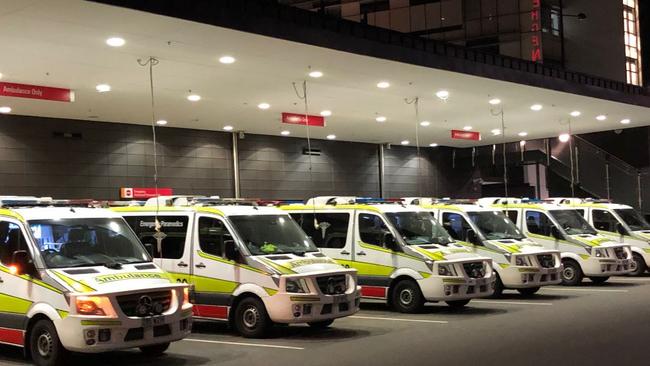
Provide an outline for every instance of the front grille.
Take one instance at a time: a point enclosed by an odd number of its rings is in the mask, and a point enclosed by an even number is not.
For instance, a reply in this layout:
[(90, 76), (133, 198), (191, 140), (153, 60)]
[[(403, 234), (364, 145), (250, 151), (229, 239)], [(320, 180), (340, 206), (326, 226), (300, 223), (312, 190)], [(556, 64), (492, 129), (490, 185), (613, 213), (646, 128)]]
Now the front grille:
[(467, 275), (472, 278), (482, 278), (486, 275), (485, 271), (484, 266), (482, 262), (471, 262), (469, 263), (463, 263), (463, 267)]
[(555, 262), (552, 254), (542, 254), (542, 255), (538, 255), (537, 258), (540, 264), (543, 268), (552, 268), (555, 266)]
[(623, 248), (617, 247), (619, 248), (614, 248), (615, 253), (617, 258), (620, 259), (625, 259), (627, 258), (627, 254), (624, 248)]
[(153, 329), (153, 333), (154, 337), (161, 337), (171, 335), (171, 328), (168, 324), (164, 324), (164, 325), (155, 326)]
[(326, 295), (333, 295), (344, 294), (346, 290), (346, 275), (333, 275), (331, 276), (325, 276), (317, 278), (317, 282), (321, 292)]
[(138, 328), (133, 328), (129, 329), (124, 339), (125, 342), (140, 340), (144, 338), (144, 328), (140, 327)]
[(172, 296), (171, 291), (167, 290), (168, 291), (163, 291), (140, 293), (131, 294), (119, 296), (117, 298), (118, 303), (123, 313), (129, 317), (143, 317), (155, 315), (159, 315), (170, 309)]

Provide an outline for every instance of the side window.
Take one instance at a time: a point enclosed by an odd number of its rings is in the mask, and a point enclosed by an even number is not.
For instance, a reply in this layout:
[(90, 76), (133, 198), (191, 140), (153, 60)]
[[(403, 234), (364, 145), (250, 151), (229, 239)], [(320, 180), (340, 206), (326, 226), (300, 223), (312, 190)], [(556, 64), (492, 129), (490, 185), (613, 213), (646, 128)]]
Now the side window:
[(180, 259), (183, 255), (187, 234), (187, 229), (189, 218), (186, 216), (159, 216), (158, 219), (161, 225), (161, 230), (166, 236), (161, 243), (161, 251), (158, 250), (157, 239), (154, 238), (155, 230), (155, 216), (130, 216), (125, 218), (140, 240), (147, 246), (151, 245), (154, 249), (154, 258), (175, 259)]
[(446, 230), (453, 239), (460, 241), (467, 241), (467, 231), (471, 229), (471, 225), (465, 219), (461, 214), (445, 212), (442, 217), (443, 219), (443, 225)]
[(512, 222), (516, 224), (519, 222), (517, 222), (518, 216), (518, 211), (516, 210), (506, 210), (505, 213)]
[(224, 223), (224, 222), (216, 218), (208, 217), (200, 217), (198, 225), (199, 234), (199, 245), (201, 250), (206, 253), (217, 256), (223, 256), (224, 254), (225, 242), (234, 239)]
[(535, 234), (546, 236), (551, 236), (551, 229), (554, 225), (547, 215), (541, 212), (535, 211), (526, 211), (526, 224), (528, 232)]
[(378, 215), (365, 213), (361, 213), (358, 217), (358, 227), (361, 241), (365, 243), (379, 246), (383, 246), (384, 239), (384, 235), (391, 232), (390, 231), (382, 218)]
[(606, 231), (611, 232), (616, 232), (616, 225), (618, 222), (616, 218), (608, 211), (604, 210), (596, 209), (592, 210), (593, 222), (594, 227), (598, 230)]
[(347, 240), (350, 217), (350, 213), (316, 213), (316, 220), (318, 224), (318, 229), (314, 224), (314, 213), (294, 213), (290, 215), (299, 224), (305, 233), (310, 236), (315, 245), (320, 248), (344, 248), (346, 244)]
[(19, 226), (13, 223), (5, 222), (0, 222), (0, 263), (7, 265), (11, 264), (13, 253), (18, 250), (24, 250), (28, 251), (27, 243)]

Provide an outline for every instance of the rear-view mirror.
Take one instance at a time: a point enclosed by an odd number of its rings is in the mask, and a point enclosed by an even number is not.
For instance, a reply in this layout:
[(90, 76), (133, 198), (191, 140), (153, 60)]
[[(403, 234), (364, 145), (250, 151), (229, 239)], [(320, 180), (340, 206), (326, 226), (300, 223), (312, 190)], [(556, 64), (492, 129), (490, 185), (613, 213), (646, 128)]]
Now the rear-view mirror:
[(238, 250), (235, 244), (234, 240), (225, 240), (224, 243), (224, 254), (225, 258), (234, 261), (236, 261), (238, 256)]
[(551, 236), (556, 239), (558, 240), (563, 239), (563, 236), (559, 229), (555, 226), (552, 226), (551, 229)]
[(620, 223), (617, 223), (616, 225), (616, 229), (618, 233), (622, 236), (627, 235), (628, 233), (627, 229)]
[(33, 268), (33, 264), (30, 262), (30, 258), (28, 252), (24, 250), (18, 250), (13, 252), (10, 267), (15, 275), (30, 274)]

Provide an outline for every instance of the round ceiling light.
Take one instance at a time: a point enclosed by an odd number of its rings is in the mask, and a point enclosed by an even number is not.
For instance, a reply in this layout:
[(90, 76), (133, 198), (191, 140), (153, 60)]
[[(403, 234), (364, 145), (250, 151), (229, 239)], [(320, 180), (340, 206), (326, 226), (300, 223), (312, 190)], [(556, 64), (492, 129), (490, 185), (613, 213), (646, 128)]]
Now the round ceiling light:
[(196, 94), (191, 94), (187, 96), (187, 99), (192, 102), (196, 102), (201, 100), (201, 96)]
[(332, 134), (329, 135), (328, 134), (326, 138), (329, 140), (334, 140), (336, 139), (336, 135)]
[(319, 78), (323, 76), (323, 73), (321, 71), (316, 70), (309, 72), (309, 74), (308, 75), (313, 78)]
[(562, 142), (564, 143), (569, 141), (570, 139), (570, 135), (567, 133), (561, 133), (558, 138), (560, 142)]
[(259, 105), (257, 106), (259, 109), (266, 110), (270, 108), (270, 104), (264, 102), (264, 103), (257, 104)]
[(581, 112), (579, 111), (573, 111), (569, 114), (573, 117), (579, 117), (581, 114)]
[(326, 117), (333, 115), (331, 114), (333, 113), (329, 110), (324, 110), (320, 112), (320, 115)]
[(11, 112), (12, 111), (11, 107), (6, 106), (2, 106), (1, 108), (0, 106), (0, 113), (5, 114), (7, 114)]
[(290, 135), (290, 131), (286, 130), (282, 131), (281, 130), (281, 135), (286, 136)]
[(386, 121), (388, 119), (384, 116), (377, 116), (375, 119), (376, 121), (381, 123)]
[(382, 89), (386, 89), (386, 88), (390, 87), (390, 83), (386, 81), (382, 81), (377, 83), (377, 87)]
[(446, 101), (449, 97), (450, 94), (449, 93), (447, 90), (441, 90), (437, 92), (436, 91), (436, 96), (440, 99), (444, 101)]
[(605, 121), (607, 118), (607, 116), (605, 115), (599, 115), (595, 118), (599, 121)]
[(410, 141), (408, 140), (403, 140), (402, 142), (401, 140), (401, 145), (409, 145), (410, 143)]
[(430, 126), (430, 122), (428, 121), (422, 121), (421, 123), (420, 121), (420, 126), (425, 127), (426, 127)]
[(111, 86), (107, 84), (99, 84), (96, 86), (96, 90), (101, 93), (107, 92), (111, 91)]
[(501, 100), (498, 98), (494, 98), (489, 100), (489, 104), (493, 105), (497, 105), (501, 104)]
[(539, 111), (543, 109), (543, 106), (540, 104), (533, 104), (535, 105), (531, 105), (530, 109), (533, 111)]
[(124, 45), (125, 44), (125, 40), (123, 38), (117, 37), (111, 37), (106, 40), (106, 44), (112, 47), (120, 47)]
[(235, 62), (237, 60), (233, 57), (228, 55), (226, 55), (219, 58), (219, 62), (223, 64), (231, 64)]
[(233, 130), (233, 126), (229, 125), (227, 125), (223, 127), (223, 130), (227, 131), (231, 131)]
[(165, 120), (159, 120), (155, 122), (157, 123), (155, 124), (162, 126), (167, 125), (168, 122)]

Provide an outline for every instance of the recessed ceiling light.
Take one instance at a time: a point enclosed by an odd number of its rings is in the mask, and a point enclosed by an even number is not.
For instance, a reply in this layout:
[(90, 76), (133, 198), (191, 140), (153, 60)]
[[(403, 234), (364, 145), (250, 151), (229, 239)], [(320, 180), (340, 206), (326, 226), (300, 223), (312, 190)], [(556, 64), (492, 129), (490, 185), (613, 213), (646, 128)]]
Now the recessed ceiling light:
[(233, 126), (229, 125), (227, 125), (223, 127), (223, 130), (227, 131), (231, 131), (233, 130)]
[(463, 130), (468, 131), (472, 130), (474, 128), (471, 126), (465, 126), (464, 125)]
[(449, 97), (449, 92), (446, 90), (441, 90), (437, 92), (436, 91), (436, 96), (443, 101), (448, 99)]
[(1, 108), (0, 106), (0, 113), (5, 114), (10, 113), (12, 109), (10, 107), (6, 106), (2, 106)]
[(539, 111), (543, 109), (543, 106), (540, 104), (533, 104), (535, 105), (531, 105), (530, 109), (534, 111)]
[(281, 135), (287, 136), (290, 135), (290, 131), (286, 130), (282, 131), (281, 130)]
[(323, 76), (323, 73), (321, 71), (316, 70), (309, 72), (309, 74), (308, 75), (313, 78), (319, 78)]
[(517, 134), (521, 137), (524, 137), (528, 135), (528, 133), (526, 132), (520, 132)]
[(560, 142), (562, 142), (564, 143), (569, 141), (570, 137), (571, 136), (567, 133), (562, 133), (564, 134), (560, 134), (558, 138)]
[(603, 121), (607, 119), (607, 116), (603, 115), (599, 115), (595, 118), (599, 121)]
[(112, 47), (120, 47), (124, 45), (125, 44), (125, 40), (123, 38), (117, 37), (111, 37), (106, 40), (106, 44)]
[(432, 143), (428, 145), (431, 147), (436, 147), (439, 145), (436, 143)]
[(501, 104), (501, 100), (498, 98), (494, 98), (489, 100), (489, 104), (493, 105), (497, 105)]
[(521, 140), (523, 141), (520, 141), (520, 146), (523, 147), (526, 145), (526, 141), (525, 140)]
[(382, 81), (378, 83), (377, 82), (377, 87), (380, 88), (384, 89), (390, 87), (390, 83), (386, 81)]
[(378, 116), (377, 118), (376, 116), (376, 121), (379, 122), (384, 122), (388, 119), (384, 116)]
[(328, 134), (326, 138), (329, 140), (333, 140), (336, 139), (336, 135), (332, 134), (329, 135)]
[(331, 114), (333, 113), (329, 110), (324, 110), (320, 112), (320, 115), (326, 117), (333, 115)]
[(270, 104), (266, 103), (261, 103), (256, 106), (260, 109), (265, 110), (270, 108)]
[(187, 96), (187, 98), (189, 101), (196, 102), (201, 100), (201, 96), (196, 94), (191, 94)]
[(430, 126), (430, 122), (428, 121), (424, 121), (420, 122), (420, 125), (424, 127), (426, 127)]
[(622, 124), (630, 124), (631, 122), (631, 120), (629, 119), (624, 119), (619, 122)]
[(168, 122), (165, 120), (160, 120), (156, 121), (156, 123), (157, 124), (162, 126), (167, 125)]
[(403, 140), (402, 142), (401, 140), (401, 145), (409, 145), (410, 143), (411, 142), (407, 140)]
[(231, 64), (235, 62), (236, 60), (234, 57), (226, 55), (219, 58), (219, 62), (223, 64)]
[(496, 136), (501, 134), (501, 130), (499, 129), (494, 129), (490, 131), (492, 132), (491, 133)]
[(579, 111), (573, 111), (569, 114), (573, 117), (579, 117), (581, 114), (581, 112)]
[(96, 90), (101, 93), (106, 92), (112, 91), (111, 90), (111, 86), (107, 84), (99, 84), (96, 86)]

